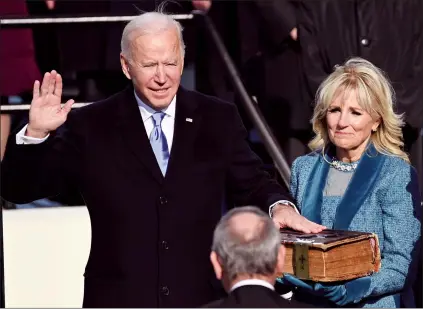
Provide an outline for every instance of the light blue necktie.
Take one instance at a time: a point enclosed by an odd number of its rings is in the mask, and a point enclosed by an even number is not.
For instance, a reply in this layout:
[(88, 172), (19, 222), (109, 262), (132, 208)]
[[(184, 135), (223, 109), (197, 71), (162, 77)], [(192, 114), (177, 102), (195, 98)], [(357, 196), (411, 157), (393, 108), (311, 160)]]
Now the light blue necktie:
[(163, 175), (165, 175), (167, 168), (169, 156), (169, 151), (167, 141), (161, 127), (161, 123), (165, 115), (163, 112), (157, 112), (152, 115), (154, 127), (151, 133), (150, 138), (150, 142), (158, 163)]

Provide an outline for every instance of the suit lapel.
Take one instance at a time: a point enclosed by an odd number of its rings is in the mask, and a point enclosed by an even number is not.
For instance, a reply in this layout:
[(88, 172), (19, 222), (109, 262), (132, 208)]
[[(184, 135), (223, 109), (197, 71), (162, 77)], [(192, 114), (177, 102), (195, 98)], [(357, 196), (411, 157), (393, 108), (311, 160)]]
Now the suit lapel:
[(348, 230), (354, 216), (367, 198), (375, 185), (385, 160), (386, 156), (379, 154), (371, 143), (362, 157), (342, 199), (337, 208), (333, 229), (339, 229)]
[(135, 98), (133, 87), (129, 87), (124, 91), (120, 101), (119, 114), (117, 126), (126, 145), (139, 161), (151, 174), (154, 179), (160, 183), (163, 183), (163, 177), (150, 144), (140, 112), (138, 105)]
[(200, 126), (201, 120), (201, 116), (198, 109), (198, 103), (195, 99), (195, 96), (190, 92), (180, 87), (177, 94), (176, 100), (175, 123), (172, 149), (171, 150), (166, 176), (166, 180), (173, 179), (179, 175), (184, 173), (184, 169), (188, 166), (193, 155), (194, 142)]
[(321, 154), (316, 162), (309, 177), (307, 187), (304, 192), (302, 205), (301, 210), (301, 214), (308, 219), (314, 222), (321, 224), (321, 210), (323, 198), (323, 191), (326, 184), (327, 177), (329, 169), (329, 164), (322, 158), (327, 154)]

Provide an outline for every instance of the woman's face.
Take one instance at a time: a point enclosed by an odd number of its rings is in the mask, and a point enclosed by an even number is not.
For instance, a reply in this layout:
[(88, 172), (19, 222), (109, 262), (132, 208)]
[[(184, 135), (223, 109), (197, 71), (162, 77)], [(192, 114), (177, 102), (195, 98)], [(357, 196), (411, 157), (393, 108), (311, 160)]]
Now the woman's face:
[(339, 160), (348, 161), (355, 161), (359, 159), (364, 151), (372, 133), (372, 130), (376, 130), (379, 124), (379, 120), (374, 120), (369, 113), (362, 109), (357, 100), (356, 93), (352, 91), (348, 93), (341, 92), (333, 101), (329, 107), (326, 116), (326, 120), (329, 139), (337, 147), (337, 155)]

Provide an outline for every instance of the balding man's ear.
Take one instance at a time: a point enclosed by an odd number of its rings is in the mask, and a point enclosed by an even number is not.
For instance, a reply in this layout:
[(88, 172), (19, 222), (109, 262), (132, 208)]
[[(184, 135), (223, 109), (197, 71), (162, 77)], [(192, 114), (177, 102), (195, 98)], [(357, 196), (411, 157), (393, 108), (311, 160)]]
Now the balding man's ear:
[(213, 251), (212, 251), (210, 255), (210, 259), (215, 273), (217, 279), (220, 280), (222, 279), (222, 275), (223, 271), (221, 264), (219, 262), (217, 254)]

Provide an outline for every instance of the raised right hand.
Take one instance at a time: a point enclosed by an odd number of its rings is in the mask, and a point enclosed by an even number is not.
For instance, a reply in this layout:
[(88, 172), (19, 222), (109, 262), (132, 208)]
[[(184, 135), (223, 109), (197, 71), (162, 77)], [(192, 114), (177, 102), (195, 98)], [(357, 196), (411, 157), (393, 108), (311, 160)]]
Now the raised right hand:
[(29, 122), (25, 136), (26, 135), (31, 137), (42, 138), (48, 135), (50, 132), (55, 130), (65, 122), (73, 104), (75, 100), (68, 100), (62, 107), (61, 100), (63, 86), (60, 74), (53, 70), (51, 73), (45, 72), (41, 86), (39, 80), (35, 81), (33, 91), (33, 97), (29, 114)]

